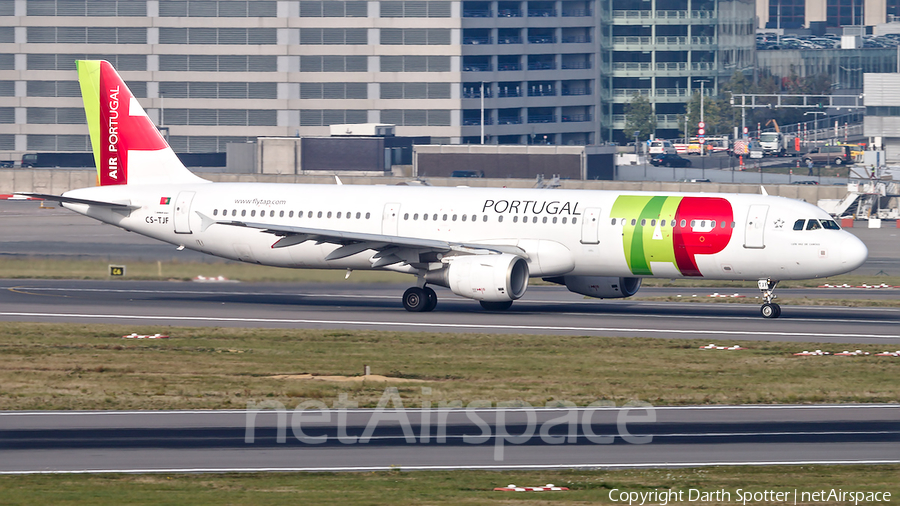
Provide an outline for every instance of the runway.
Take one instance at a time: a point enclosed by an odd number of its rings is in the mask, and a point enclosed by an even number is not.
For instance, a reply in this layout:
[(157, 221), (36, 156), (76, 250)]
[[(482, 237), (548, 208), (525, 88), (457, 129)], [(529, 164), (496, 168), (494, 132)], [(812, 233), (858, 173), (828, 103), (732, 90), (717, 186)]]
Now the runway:
[[(439, 306), (432, 313), (409, 313), (402, 308), (399, 299), (406, 285), (326, 284), (228, 284), (161, 282), (42, 280), (0, 280), (0, 321), (127, 323), (140, 330), (140, 325), (209, 326), (329, 329), (368, 329), (394, 331), (474, 332), (639, 337), (699, 338), (722, 342), (734, 339), (812, 342), (868, 343), (895, 351), (900, 345), (900, 308), (817, 306), (783, 306), (782, 317), (773, 321), (760, 318), (758, 304), (738, 304), (587, 299), (556, 286), (535, 286), (507, 312), (484, 311), (476, 302), (453, 295), (449, 290), (438, 288)], [(708, 300), (709, 289), (681, 290), (688, 299), (692, 294)], [(673, 294), (675, 289), (650, 289), (649, 294)], [(876, 292), (890, 298), (897, 290)]]
[(453, 469), (625, 468), (726, 465), (900, 463), (900, 405), (845, 406), (729, 406), (642, 408), (505, 409), (400, 410), (234, 411), (116, 412), (0, 412), (0, 447), (4, 455), (0, 465), (1, 474), (112, 472), (341, 471)]

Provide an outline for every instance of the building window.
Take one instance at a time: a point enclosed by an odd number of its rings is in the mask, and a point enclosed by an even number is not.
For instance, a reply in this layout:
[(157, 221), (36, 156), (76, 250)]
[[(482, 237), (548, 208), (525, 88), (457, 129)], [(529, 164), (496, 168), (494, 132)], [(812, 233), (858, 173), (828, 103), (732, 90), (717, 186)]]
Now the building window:
[(426, 28), (409, 28), (405, 29), (397, 28), (384, 28), (380, 30), (380, 41), (382, 45), (450, 45), (450, 29)]
[(300, 17), (367, 17), (368, 13), (368, 1), (300, 1)]

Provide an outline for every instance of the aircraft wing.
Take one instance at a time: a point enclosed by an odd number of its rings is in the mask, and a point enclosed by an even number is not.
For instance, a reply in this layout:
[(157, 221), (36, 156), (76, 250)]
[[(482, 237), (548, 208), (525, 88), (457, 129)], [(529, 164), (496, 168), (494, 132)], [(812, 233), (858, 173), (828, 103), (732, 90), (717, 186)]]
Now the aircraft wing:
[(14, 192), (14, 194), (51, 201), (55, 201), (61, 203), (68, 203), (88, 205), (123, 210), (133, 210), (138, 209), (141, 207), (119, 202), (110, 202), (76, 198), (57, 195), (37, 193), (27, 192)]
[(341, 246), (329, 254), (325, 260), (336, 260), (368, 250), (379, 251), (373, 258), (373, 268), (401, 262), (412, 264), (423, 263), (423, 254), (481, 254), (512, 253), (528, 259), (526, 252), (517, 246), (487, 245), (471, 243), (460, 243), (431, 239), (312, 228), (239, 221), (215, 221), (199, 212), (204, 223), (202, 229), (214, 224), (251, 228), (282, 237), (271, 246), (277, 248), (287, 247), (312, 240), (321, 243), (337, 244)]

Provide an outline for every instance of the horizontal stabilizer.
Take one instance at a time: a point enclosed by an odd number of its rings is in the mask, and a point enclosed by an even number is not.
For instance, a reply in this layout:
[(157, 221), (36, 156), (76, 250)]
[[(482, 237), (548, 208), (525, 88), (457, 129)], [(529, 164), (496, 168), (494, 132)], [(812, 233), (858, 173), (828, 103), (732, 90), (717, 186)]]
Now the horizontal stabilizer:
[(116, 202), (109, 202), (69, 197), (58, 195), (46, 194), (27, 192), (15, 192), (15, 194), (35, 198), (62, 203), (67, 203), (87, 205), (125, 210), (133, 210), (138, 209), (141, 207), (124, 203)]

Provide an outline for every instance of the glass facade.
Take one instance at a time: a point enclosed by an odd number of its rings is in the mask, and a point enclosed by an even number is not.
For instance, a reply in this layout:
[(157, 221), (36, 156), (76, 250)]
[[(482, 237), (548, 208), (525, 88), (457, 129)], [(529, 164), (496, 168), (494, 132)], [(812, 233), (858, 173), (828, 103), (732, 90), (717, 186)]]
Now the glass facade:
[(749, 0), (658, 0), (654, 2), (634, 2), (627, 0), (605, 0), (602, 5), (601, 64), (601, 87), (604, 133), (605, 139), (627, 142), (628, 136), (624, 132), (626, 107), (636, 93), (650, 101), (657, 118), (657, 135), (664, 138), (676, 137), (678, 133), (678, 114), (685, 114), (687, 102), (704, 81), (705, 93), (716, 94), (721, 80), (729, 78), (736, 72), (752, 73), (755, 65), (755, 3)]

